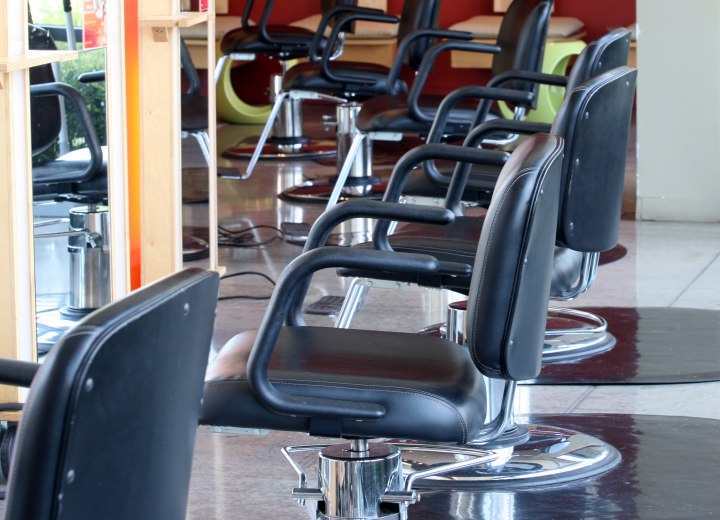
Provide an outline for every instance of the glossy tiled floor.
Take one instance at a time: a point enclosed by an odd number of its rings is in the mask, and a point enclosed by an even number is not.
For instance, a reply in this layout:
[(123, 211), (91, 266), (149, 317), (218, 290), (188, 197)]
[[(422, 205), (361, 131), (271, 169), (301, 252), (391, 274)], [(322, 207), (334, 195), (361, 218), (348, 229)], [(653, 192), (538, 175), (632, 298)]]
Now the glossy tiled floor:
[[(641, 222), (625, 220), (621, 228), (621, 242), (629, 251), (623, 259), (601, 267), (595, 287), (578, 301), (578, 305), (686, 307), (720, 310), (720, 224)], [(297, 506), (288, 495), (296, 482), (293, 471), (285, 463), (277, 449), (286, 444), (309, 442), (304, 435), (272, 432), (265, 435), (213, 433), (199, 429), (188, 514), (192, 520), (267, 518), (290, 519), (309, 518), (308, 512)], [(521, 386), (517, 413), (625, 413), (690, 416), (720, 419), (720, 383), (641, 386)], [(279, 190), (302, 181), (305, 176), (332, 175), (334, 169), (311, 162), (263, 162), (250, 180), (219, 179), (219, 215), (222, 226), (238, 229), (254, 225), (279, 226), (283, 220), (312, 222), (322, 207), (286, 204), (275, 197)], [(436, 291), (408, 288), (401, 290), (372, 290), (362, 311), (357, 315), (353, 326), (410, 331), (442, 319), (446, 296)], [(261, 248), (221, 248), (220, 259), (229, 274), (244, 271), (259, 271), (276, 280), (285, 265), (300, 252), (300, 247), (277, 240)], [(220, 302), (214, 342), (216, 349), (236, 333), (256, 327), (264, 311), (265, 301), (237, 299)], [(47, 260), (63, 249), (61, 244), (42, 243), (38, 254), (39, 290), (56, 293), (64, 291), (54, 275), (57, 264)], [(255, 276), (239, 276), (222, 281), (222, 295), (268, 295), (272, 288), (265, 279)], [(324, 295), (343, 295), (349, 282), (325, 271), (316, 278), (307, 300), (313, 301)], [(232, 145), (249, 128), (221, 127), (219, 131), (219, 150)], [(185, 196), (202, 198), (202, 176), (187, 170)], [(203, 203), (185, 204), (185, 224), (203, 226)], [(271, 230), (257, 230), (255, 237), (259, 241), (274, 236)], [(311, 322), (333, 325), (329, 317), (312, 317)], [(220, 168), (233, 168), (243, 164), (220, 160)], [(192, 164), (194, 154), (189, 154), (185, 164), (189, 169), (202, 164)], [(683, 345), (689, 356), (693, 345)]]

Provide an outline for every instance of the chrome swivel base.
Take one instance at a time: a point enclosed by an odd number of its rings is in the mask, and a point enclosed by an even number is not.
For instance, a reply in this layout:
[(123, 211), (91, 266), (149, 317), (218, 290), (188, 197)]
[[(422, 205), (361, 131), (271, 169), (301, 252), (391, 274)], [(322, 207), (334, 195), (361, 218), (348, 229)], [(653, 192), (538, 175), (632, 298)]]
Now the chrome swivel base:
[(552, 364), (573, 362), (589, 358), (607, 351), (614, 347), (617, 342), (616, 337), (607, 330), (607, 321), (601, 316), (583, 310), (566, 308), (549, 308), (548, 313), (548, 324), (545, 337), (545, 345), (543, 351), (543, 364)]
[[(545, 334), (545, 342), (543, 350), (542, 361), (544, 365), (563, 363), (570, 363), (583, 360), (605, 352), (613, 348), (617, 342), (616, 337), (607, 330), (607, 321), (600, 316), (583, 310), (564, 308), (548, 308), (548, 323)], [(430, 325), (418, 331), (419, 334), (441, 336), (463, 345), (464, 324), (466, 305), (465, 300), (449, 304), (446, 323)]]
[[(281, 160), (298, 159), (310, 160), (334, 156), (336, 152), (335, 141), (314, 142), (308, 137), (303, 135), (303, 126), (302, 99), (284, 95), (281, 88), (284, 73), (271, 76), (270, 93), (270, 101), (275, 105), (261, 136), (257, 141), (252, 140), (244, 140), (224, 152), (223, 156), (233, 159), (272, 159)], [(270, 123), (274, 131), (274, 137), (269, 138)], [(260, 150), (255, 150), (259, 146)]]
[[(288, 137), (268, 138), (267, 143), (262, 148), (258, 158), (264, 160), (312, 160), (332, 157), (336, 156), (336, 146), (334, 140), (312, 140), (304, 135), (298, 137)], [(230, 159), (251, 159), (258, 143), (258, 138), (245, 138), (234, 146), (224, 151), (221, 155)]]
[[(500, 456), (496, 461), (423, 479), (417, 482), (416, 489), (476, 489), (533, 487), (559, 484), (604, 473), (617, 465), (621, 459), (620, 453), (613, 447), (595, 437), (572, 430), (552, 426), (528, 425), (529, 441), (515, 447), (493, 448), (494, 452)], [(460, 460), (456, 454), (451, 452), (426, 451), (421, 447), (415, 449), (406, 444), (403, 448), (403, 469), (405, 473), (420, 471), (428, 467)]]
[[(317, 502), (316, 520), (407, 520), (407, 507), (420, 499), (414, 486), (421, 479), (482, 464), (490, 463), (498, 458), (495, 452), (471, 448), (455, 448), (455, 453), (463, 460), (454, 460), (441, 464), (430, 464), (421, 470), (404, 475), (401, 449), (389, 443), (370, 443), (363, 439), (356, 439), (347, 444), (296, 446), (284, 448), (282, 453), (298, 474), (299, 486), (293, 490), (293, 496), (302, 506), (308, 500)], [(318, 488), (307, 487), (307, 476), (301, 465), (293, 458), (294, 454), (319, 450)], [(433, 446), (427, 446), (427, 450), (432, 450)]]

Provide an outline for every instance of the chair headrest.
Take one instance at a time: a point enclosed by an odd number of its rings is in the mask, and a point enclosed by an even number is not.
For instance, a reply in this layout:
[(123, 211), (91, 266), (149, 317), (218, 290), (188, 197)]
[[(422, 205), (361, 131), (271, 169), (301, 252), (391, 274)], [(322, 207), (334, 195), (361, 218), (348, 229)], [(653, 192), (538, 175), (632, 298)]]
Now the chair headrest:
[(631, 39), (631, 32), (625, 28), (619, 28), (611, 31), (600, 38), (590, 43), (579, 55), (568, 77), (567, 92), (572, 91), (583, 82), (595, 76), (621, 66), (627, 65), (628, 61)]
[(565, 158), (563, 164), (563, 187), (560, 214), (558, 221), (558, 244), (582, 252), (600, 252), (614, 247), (618, 239), (628, 143), (637, 71), (624, 65), (587, 80), (567, 95), (559, 110), (552, 128), (552, 133), (565, 139)]

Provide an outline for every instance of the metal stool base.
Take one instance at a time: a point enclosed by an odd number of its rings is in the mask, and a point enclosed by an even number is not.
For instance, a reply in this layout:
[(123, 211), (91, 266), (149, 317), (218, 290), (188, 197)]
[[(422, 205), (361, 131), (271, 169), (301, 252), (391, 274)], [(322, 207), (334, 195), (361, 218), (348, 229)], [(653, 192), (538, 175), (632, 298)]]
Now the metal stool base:
[[(596, 437), (568, 429), (553, 426), (527, 425), (530, 440), (513, 448), (505, 448), (505, 458), (494, 462), (420, 480), (416, 487), (422, 489), (480, 489), (503, 488), (510, 489), (559, 484), (604, 473), (617, 465), (621, 459), (620, 453), (614, 448)], [(417, 471), (427, 466), (458, 460), (453, 453), (426, 452), (421, 449), (403, 449), (403, 467), (405, 472)]]
[[(279, 139), (274, 143), (272, 138), (263, 148), (259, 159), (270, 160), (310, 160), (334, 157), (337, 152), (335, 142), (330, 140), (313, 141), (305, 137), (293, 140)], [(247, 160), (251, 158), (256, 147), (257, 138), (245, 138), (235, 146), (224, 151), (221, 156), (231, 159), (243, 159)]]

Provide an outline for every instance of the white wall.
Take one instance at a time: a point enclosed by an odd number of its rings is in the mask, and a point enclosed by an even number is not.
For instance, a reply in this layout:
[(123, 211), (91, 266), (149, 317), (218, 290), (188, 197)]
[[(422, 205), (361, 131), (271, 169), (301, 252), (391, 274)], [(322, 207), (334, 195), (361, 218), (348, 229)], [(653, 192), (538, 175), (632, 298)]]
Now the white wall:
[(638, 149), (638, 193), (637, 216), (639, 220), (720, 221), (720, 0), (637, 0), (638, 35), (638, 65), (639, 71), (637, 109)]

